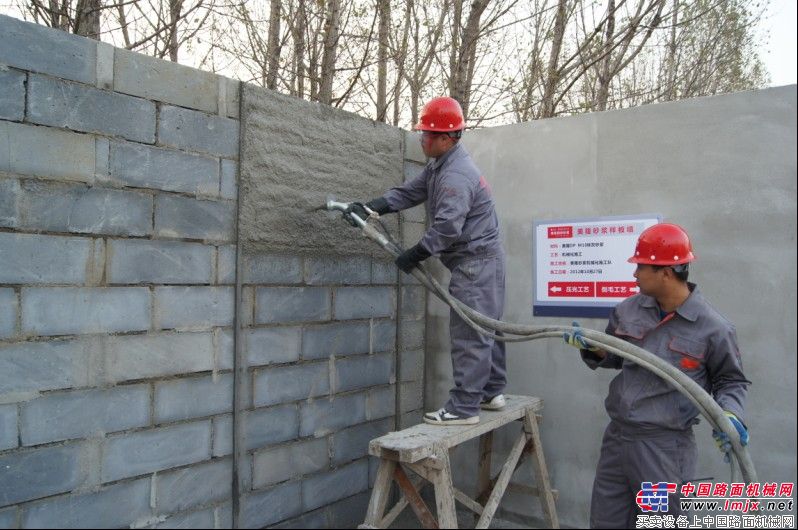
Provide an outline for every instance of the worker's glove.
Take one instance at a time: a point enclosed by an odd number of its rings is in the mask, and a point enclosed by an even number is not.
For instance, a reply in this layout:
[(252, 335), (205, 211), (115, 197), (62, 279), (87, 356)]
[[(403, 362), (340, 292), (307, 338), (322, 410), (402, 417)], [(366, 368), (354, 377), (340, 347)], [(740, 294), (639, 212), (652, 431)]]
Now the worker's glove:
[(418, 263), (428, 258), (431, 254), (419, 244), (416, 245), (405, 251), (398, 256), (395, 261), (397, 267), (404, 272), (409, 274)]
[[(725, 432), (719, 431), (713, 429), (713, 437), (717, 446), (724, 456), (724, 461), (728, 464), (730, 461), (730, 453), (732, 449), (731, 441), (729, 437)], [(746, 446), (749, 441), (749, 435), (746, 427), (734, 414), (728, 411), (724, 411), (724, 413), (729, 419), (739, 434), (741, 445)]]
[(600, 349), (597, 347), (588, 345), (584, 338), (579, 322), (573, 321), (572, 325), (575, 329), (571, 332), (564, 332), (563, 337), (564, 341), (569, 345), (579, 349), (594, 352)]
[(370, 209), (374, 211), (379, 215), (383, 215), (391, 212), (389, 205), (387, 200), (382, 197), (378, 197), (366, 203), (366, 206)]
[(343, 217), (348, 223), (354, 227), (359, 226), (351, 216), (351, 214), (355, 214), (360, 218), (365, 221), (370, 216), (364, 204), (360, 202), (352, 202), (343, 213)]

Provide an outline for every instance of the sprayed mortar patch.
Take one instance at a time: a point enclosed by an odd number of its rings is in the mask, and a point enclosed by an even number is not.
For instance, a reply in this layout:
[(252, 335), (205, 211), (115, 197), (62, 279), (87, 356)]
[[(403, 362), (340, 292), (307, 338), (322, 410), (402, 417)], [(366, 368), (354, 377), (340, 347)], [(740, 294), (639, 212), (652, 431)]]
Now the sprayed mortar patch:
[[(368, 200), (381, 195), (385, 190), (402, 182), (403, 154), (403, 130), (365, 119), (344, 111), (282, 95), (245, 84), (243, 99), (241, 160), (240, 221), (239, 241), (245, 252), (274, 251), (309, 254), (357, 254), (380, 255), (381, 251), (340, 218), (340, 213), (319, 210), (330, 196), (340, 201)], [(391, 231), (397, 231), (397, 216), (386, 216)]]

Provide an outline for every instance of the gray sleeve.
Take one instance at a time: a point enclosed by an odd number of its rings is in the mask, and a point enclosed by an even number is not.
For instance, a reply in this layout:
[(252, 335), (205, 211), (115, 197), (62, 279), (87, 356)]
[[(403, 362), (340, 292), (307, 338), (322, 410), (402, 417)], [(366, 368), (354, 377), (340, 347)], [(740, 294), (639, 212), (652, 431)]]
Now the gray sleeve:
[[(606, 356), (602, 359), (594, 353), (588, 350), (580, 350), (581, 357), (587, 366), (593, 370), (598, 368), (621, 369), (623, 358), (606, 351)], [(618, 319), (614, 308), (613, 310), (604, 333), (614, 336), (614, 332), (617, 326)]]
[(422, 246), (433, 255), (438, 254), (448, 248), (460, 238), (467, 215), (471, 208), (474, 191), (468, 180), (463, 175), (452, 172), (445, 176), (437, 187), (435, 195), (432, 199), (435, 203), (435, 216), (420, 242)]
[(748, 386), (752, 383), (744, 376), (735, 328), (731, 327), (710, 340), (710, 346), (705, 359), (713, 396), (721, 408), (732, 413), (744, 423), (745, 404)]
[(396, 212), (413, 207), (427, 200), (427, 177), (428, 169), (425, 167), (419, 175), (399, 186), (389, 189), (383, 196), (392, 212)]

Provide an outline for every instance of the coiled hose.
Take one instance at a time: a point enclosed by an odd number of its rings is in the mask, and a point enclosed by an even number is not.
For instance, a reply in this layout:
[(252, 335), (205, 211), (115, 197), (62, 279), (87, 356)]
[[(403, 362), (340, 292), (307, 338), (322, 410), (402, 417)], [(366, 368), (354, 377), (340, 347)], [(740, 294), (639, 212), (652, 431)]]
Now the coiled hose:
[[(611, 335), (588, 329), (581, 329), (586, 343), (633, 362), (657, 375), (690, 400), (714, 429), (724, 432), (730, 439), (733, 453), (746, 483), (758, 483), (755, 468), (747, 448), (741, 444), (739, 434), (716, 401), (700, 386), (688, 376), (668, 362), (645, 350)], [(511, 323), (490, 318), (474, 310), (452, 296), (429, 272), (422, 262), (410, 272), (418, 281), (445, 303), (451, 307), (460, 318), (478, 332), (503, 342), (520, 342), (543, 338), (561, 338), (565, 332), (573, 332), (575, 328), (568, 326), (539, 326)], [(380, 232), (376, 227), (352, 213), (348, 214), (362, 230), (364, 235), (378, 244), (392, 256), (397, 257), (403, 250), (390, 234), (385, 225), (378, 219), (384, 233)], [(348, 204), (328, 200), (326, 209), (345, 211)]]

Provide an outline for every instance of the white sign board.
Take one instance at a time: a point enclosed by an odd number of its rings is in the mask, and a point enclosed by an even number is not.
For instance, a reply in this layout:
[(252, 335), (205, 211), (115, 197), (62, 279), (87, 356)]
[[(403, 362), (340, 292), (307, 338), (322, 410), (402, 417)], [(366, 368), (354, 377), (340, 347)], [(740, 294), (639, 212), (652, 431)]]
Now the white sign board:
[(625, 298), (638, 292), (633, 274), (636, 266), (626, 261), (633, 253), (638, 237), (643, 230), (659, 222), (661, 217), (657, 215), (642, 215), (566, 220), (542, 221), (535, 222), (533, 234), (534, 292), (533, 314), (537, 316), (567, 316), (600, 317), (608, 316), (612, 307)]

